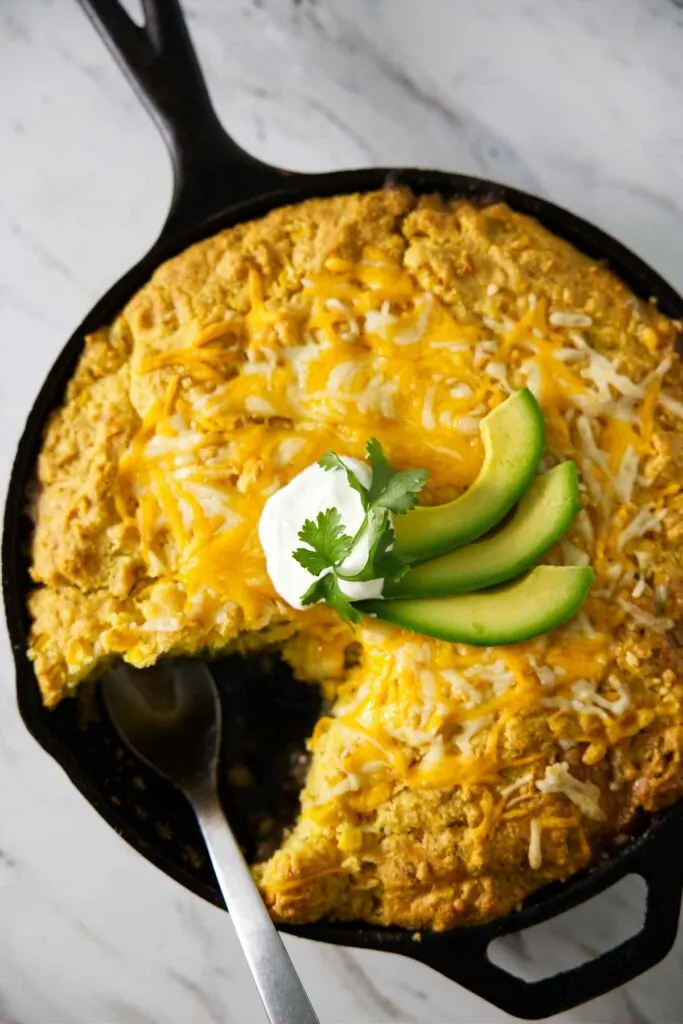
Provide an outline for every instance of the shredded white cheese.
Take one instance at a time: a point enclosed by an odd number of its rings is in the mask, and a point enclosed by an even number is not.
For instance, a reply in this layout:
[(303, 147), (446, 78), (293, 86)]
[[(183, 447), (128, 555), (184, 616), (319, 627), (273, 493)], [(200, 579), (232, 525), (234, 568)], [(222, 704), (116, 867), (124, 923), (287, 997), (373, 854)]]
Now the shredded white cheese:
[(663, 633), (673, 628), (674, 624), (674, 620), (670, 618), (661, 616), (656, 616), (650, 613), (629, 601), (623, 598), (618, 598), (617, 603), (634, 621), (638, 625), (658, 633)]
[(175, 632), (182, 628), (180, 620), (174, 617), (167, 616), (165, 617), (159, 617), (148, 620), (138, 627), (140, 631), (149, 632)]
[(433, 297), (430, 293), (426, 293), (423, 297), (421, 303), (421, 311), (414, 327), (405, 331), (395, 334), (392, 339), (396, 345), (410, 345), (422, 340), (427, 328), (431, 315), (433, 303)]
[(660, 393), (659, 400), (660, 404), (669, 412), (673, 415), (679, 418), (683, 418), (683, 404), (664, 393)]
[(544, 706), (572, 712), (578, 714), (595, 716), (606, 722), (610, 721), (612, 717), (620, 717), (631, 705), (631, 697), (627, 686), (615, 676), (611, 675), (608, 680), (608, 684), (615, 695), (614, 699), (606, 697), (597, 692), (597, 684), (584, 679), (577, 680), (572, 685), (570, 689), (571, 696), (559, 695), (541, 699), (540, 703)]
[(471, 708), (483, 702), (484, 698), (484, 693), (474, 685), (467, 680), (463, 675), (454, 669), (442, 668), (438, 674), (448, 683), (451, 694), (454, 698), (460, 698), (464, 706)]
[(422, 769), (427, 770), (432, 768), (437, 764), (444, 759), (445, 755), (444, 741), (442, 736), (438, 736), (431, 744), (420, 763)]
[(583, 814), (595, 820), (603, 820), (605, 816), (599, 805), (600, 793), (599, 787), (592, 783), (580, 781), (571, 775), (567, 761), (546, 767), (544, 779), (536, 781), (536, 786), (543, 794), (559, 794), (563, 795), (576, 805)]
[(537, 400), (540, 400), (542, 386), (540, 366), (534, 360), (526, 360), (521, 365), (520, 369), (526, 378), (526, 382), (527, 386)]
[(349, 792), (356, 792), (360, 787), (361, 783), (357, 774), (350, 773), (337, 784), (329, 787), (320, 794), (317, 799), (311, 801), (311, 806), (317, 806), (326, 803), (335, 798)]
[(507, 786), (503, 787), (500, 791), (500, 795), (505, 798), (516, 792), (533, 780), (533, 773), (530, 771), (521, 775), (513, 782)]
[(643, 536), (648, 533), (657, 532), (661, 529), (661, 524), (666, 512), (662, 510), (653, 511), (651, 507), (647, 505), (640, 509), (631, 521), (624, 529), (621, 533), (618, 540), (618, 546), (620, 550), (624, 549), (630, 540)]
[(304, 447), (305, 443), (303, 439), (295, 437), (290, 437), (280, 442), (277, 449), (276, 458), (276, 466), (281, 467), (288, 466)]
[(461, 732), (454, 738), (454, 742), (461, 754), (472, 755), (472, 750), (471, 741), (482, 729), (486, 728), (493, 722), (493, 715), (487, 715), (461, 723)]
[(657, 610), (659, 611), (665, 608), (669, 594), (669, 588), (667, 584), (663, 583), (655, 583), (654, 588), (654, 599)]
[(433, 385), (426, 390), (422, 413), (422, 424), (423, 428), (430, 431), (435, 429), (436, 421), (434, 416), (433, 405), (437, 387)]
[(585, 566), (589, 565), (590, 561), (589, 555), (571, 542), (567, 540), (563, 540), (560, 545), (560, 549), (562, 554), (562, 560), (564, 565)]
[(633, 446), (629, 445), (625, 451), (616, 477), (614, 483), (618, 496), (625, 502), (629, 502), (632, 500), (634, 487), (637, 479), (639, 467), (639, 457)]
[(550, 666), (544, 665), (536, 665), (533, 670), (542, 686), (554, 686), (557, 681), (554, 671)]
[(495, 319), (487, 316), (483, 316), (482, 319), (483, 324), (490, 330), (495, 333), (507, 333), (508, 329), (509, 329), (504, 322)]
[(530, 834), (528, 858), (530, 867), (536, 871), (541, 867), (542, 863), (541, 828), (541, 823), (539, 819), (535, 818), (530, 821)]
[(595, 440), (590, 420), (584, 415), (577, 416), (576, 424), (579, 435), (584, 444), (586, 453), (596, 466), (600, 469), (607, 479), (611, 479), (611, 475), (605, 454), (598, 446)]
[(549, 322), (552, 326), (572, 328), (583, 327), (590, 327), (593, 323), (592, 317), (586, 314), (576, 312), (558, 311), (553, 311), (548, 318)]
[(388, 331), (396, 322), (398, 318), (389, 312), (389, 304), (386, 300), (382, 305), (379, 311), (368, 310), (365, 314), (365, 328), (366, 332), (376, 334), (385, 340), (388, 336)]
[(338, 298), (333, 297), (326, 300), (325, 305), (328, 310), (337, 311), (347, 311), (351, 308), (348, 305)]
[(485, 370), (488, 376), (497, 381), (507, 390), (510, 390), (507, 374), (507, 367), (503, 363), (492, 361), (486, 365)]

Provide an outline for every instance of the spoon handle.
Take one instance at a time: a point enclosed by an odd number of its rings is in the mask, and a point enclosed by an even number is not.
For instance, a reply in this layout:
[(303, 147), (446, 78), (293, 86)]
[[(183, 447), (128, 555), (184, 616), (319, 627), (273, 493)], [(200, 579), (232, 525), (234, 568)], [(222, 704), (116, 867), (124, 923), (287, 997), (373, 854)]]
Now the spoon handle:
[(264, 904), (216, 796), (212, 795), (192, 799), (193, 804), (220, 888), (271, 1024), (320, 1024), (290, 958)]

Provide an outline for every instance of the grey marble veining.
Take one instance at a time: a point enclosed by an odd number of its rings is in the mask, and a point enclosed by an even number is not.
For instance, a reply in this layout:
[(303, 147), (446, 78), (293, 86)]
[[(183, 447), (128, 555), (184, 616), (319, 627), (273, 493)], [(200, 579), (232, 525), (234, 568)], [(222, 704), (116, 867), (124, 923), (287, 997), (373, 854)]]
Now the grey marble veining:
[[(598, 223), (630, 245), (679, 287), (683, 287), (683, 119), (683, 8), (674, 0), (481, 0), (185, 0), (191, 26), (219, 113), (237, 140), (259, 158), (300, 170), (382, 164), (412, 164), (472, 172), (544, 195)], [(0, 1020), (27, 1024), (262, 1021), (263, 1015), (227, 916), (191, 896), (132, 852), (96, 815), (24, 731), (14, 705), (9, 645), (3, 633), (0, 655)], [(0, 4), (0, 334), (5, 372), (0, 379), (0, 481), (4, 492), (15, 443), (38, 386), (73, 327), (101, 293), (151, 245), (167, 208), (172, 182), (167, 157), (148, 117), (73, 0), (3, 0)], [(323, 1022), (490, 1022), (510, 1019), (428, 969), (388, 955), (287, 941)], [(537, 978), (601, 952), (637, 929), (642, 913), (642, 885), (631, 879), (565, 917), (503, 942), (494, 957), (527, 978)], [(672, 1021), (683, 1019), (683, 946), (680, 942), (664, 963), (619, 991), (562, 1016), (572, 1022)]]

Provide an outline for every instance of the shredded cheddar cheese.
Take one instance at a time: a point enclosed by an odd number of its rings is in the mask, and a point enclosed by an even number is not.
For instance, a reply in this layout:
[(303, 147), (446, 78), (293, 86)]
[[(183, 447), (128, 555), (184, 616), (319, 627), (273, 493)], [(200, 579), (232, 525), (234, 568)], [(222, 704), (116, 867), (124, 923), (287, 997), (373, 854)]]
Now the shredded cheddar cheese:
[[(673, 793), (681, 702), (672, 633), (679, 618), (680, 568), (670, 549), (680, 543), (683, 406), (675, 396), (682, 377), (673, 349), (677, 327), (600, 267), (508, 208), (415, 199), (401, 190), (312, 202), (218, 235), (164, 266), (112, 327), (94, 338), (48, 434), (41, 459), (34, 543), (31, 654), (48, 704), (114, 656), (145, 666), (164, 654), (279, 649), (300, 677), (321, 685), (328, 704), (309, 741), (312, 758), (297, 822), (277, 853), (257, 873), (275, 917), (293, 922), (328, 915), (438, 929), (505, 913), (544, 879), (563, 877), (587, 863), (598, 832)], [(581, 613), (563, 628), (516, 647), (481, 650), (415, 636), (368, 618), (354, 632), (324, 606), (293, 612), (275, 595), (256, 529), (266, 499), (329, 449), (362, 459), (367, 438), (376, 435), (394, 466), (428, 468), (425, 502), (449, 501), (475, 480), (482, 461), (480, 420), (515, 390), (528, 385), (538, 398), (548, 430), (544, 469), (569, 458), (580, 466), (582, 509), (569, 534), (545, 558), (556, 564), (592, 564), (598, 579)]]

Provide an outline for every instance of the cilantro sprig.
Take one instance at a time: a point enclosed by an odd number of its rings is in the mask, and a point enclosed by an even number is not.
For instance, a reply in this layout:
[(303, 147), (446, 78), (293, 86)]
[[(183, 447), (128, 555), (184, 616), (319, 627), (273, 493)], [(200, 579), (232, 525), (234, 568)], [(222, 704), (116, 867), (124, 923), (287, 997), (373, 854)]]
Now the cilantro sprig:
[[(299, 564), (317, 578), (301, 599), (304, 606), (324, 600), (346, 621), (359, 622), (361, 615), (340, 589), (340, 581), (358, 582), (381, 578), (393, 581), (400, 579), (408, 569), (408, 563), (394, 551), (395, 535), (389, 513), (404, 514), (413, 508), (429, 473), (424, 469), (400, 471), (394, 469), (386, 457), (378, 440), (372, 437), (365, 448), (372, 472), (369, 486), (365, 486), (337, 454), (331, 451), (321, 457), (318, 464), (325, 470), (345, 473), (348, 483), (359, 495), (365, 515), (362, 524), (354, 536), (348, 534), (337, 509), (332, 507), (320, 512), (314, 520), (306, 520), (297, 536), (306, 546), (293, 551), (293, 556)], [(354, 574), (345, 573), (341, 567), (357, 543), (367, 532), (368, 538), (368, 557), (364, 566)]]

